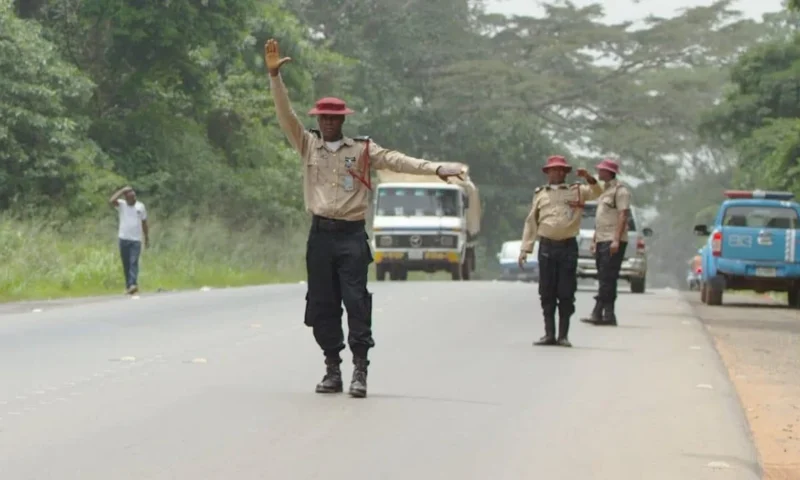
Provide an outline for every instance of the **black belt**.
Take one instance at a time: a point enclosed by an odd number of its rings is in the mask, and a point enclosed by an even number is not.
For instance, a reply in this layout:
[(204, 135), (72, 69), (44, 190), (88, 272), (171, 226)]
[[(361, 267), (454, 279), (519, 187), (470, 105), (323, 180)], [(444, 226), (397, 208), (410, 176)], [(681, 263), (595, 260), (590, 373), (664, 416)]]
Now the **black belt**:
[(556, 240), (544, 237), (540, 237), (538, 238), (540, 245), (564, 246), (567, 246), (573, 244), (577, 244), (577, 238), (573, 237), (561, 240)]
[(365, 231), (366, 220), (350, 221), (337, 219), (333, 219), (314, 215), (312, 217), (312, 230), (326, 232), (351, 233), (356, 233), (360, 231)]

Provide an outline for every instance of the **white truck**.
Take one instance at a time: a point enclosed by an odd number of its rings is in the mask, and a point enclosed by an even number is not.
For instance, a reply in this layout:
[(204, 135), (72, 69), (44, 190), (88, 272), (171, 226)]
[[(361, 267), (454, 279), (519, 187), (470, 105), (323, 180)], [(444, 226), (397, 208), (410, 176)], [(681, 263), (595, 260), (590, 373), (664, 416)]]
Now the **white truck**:
[(453, 280), (469, 280), (476, 267), (475, 239), (480, 229), (481, 207), (477, 189), (470, 179), (467, 168), (462, 176), (463, 180), (451, 177), (447, 183), (436, 176), (404, 174), (383, 170), (376, 171), (378, 182), (374, 193), (372, 213), (372, 238), (377, 280), (382, 281), (388, 276), (392, 280), (406, 280), (409, 271), (423, 271), (429, 273), (441, 271), (449, 272)]

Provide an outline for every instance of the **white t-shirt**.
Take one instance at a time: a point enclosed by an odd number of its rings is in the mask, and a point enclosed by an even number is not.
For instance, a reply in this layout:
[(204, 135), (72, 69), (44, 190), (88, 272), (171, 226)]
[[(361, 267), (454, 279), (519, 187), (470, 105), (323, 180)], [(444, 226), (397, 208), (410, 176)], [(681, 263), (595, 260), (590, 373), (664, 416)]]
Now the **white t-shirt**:
[(142, 221), (147, 220), (147, 214), (146, 209), (143, 203), (137, 200), (133, 206), (129, 205), (124, 199), (118, 199), (117, 203), (117, 207), (119, 214), (119, 238), (126, 240), (143, 241)]

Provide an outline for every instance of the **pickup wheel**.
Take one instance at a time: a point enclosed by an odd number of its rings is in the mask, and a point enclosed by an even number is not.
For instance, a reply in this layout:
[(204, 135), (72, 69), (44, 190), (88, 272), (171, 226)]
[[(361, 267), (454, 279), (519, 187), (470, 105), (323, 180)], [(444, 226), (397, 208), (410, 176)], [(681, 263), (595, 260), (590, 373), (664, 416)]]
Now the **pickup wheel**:
[(715, 286), (712, 281), (707, 288), (706, 299), (706, 304), (713, 306), (717, 306), (722, 305), (723, 297), (723, 289), (719, 286)]
[(631, 278), (630, 283), (630, 288), (632, 293), (640, 294), (645, 292), (646, 288), (646, 277), (640, 278)]

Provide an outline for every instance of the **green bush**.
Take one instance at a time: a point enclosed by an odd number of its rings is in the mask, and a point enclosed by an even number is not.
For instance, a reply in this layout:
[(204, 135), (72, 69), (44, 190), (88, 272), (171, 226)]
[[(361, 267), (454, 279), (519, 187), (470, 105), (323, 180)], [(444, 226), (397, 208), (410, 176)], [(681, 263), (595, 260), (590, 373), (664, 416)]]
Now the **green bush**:
[[(263, 234), (257, 226), (247, 231), (231, 232), (228, 227), (213, 219), (203, 219), (193, 222), (183, 219), (151, 222), (151, 246), (142, 253), (140, 264), (140, 287), (143, 292), (189, 288), (239, 286), (283, 282), (295, 282), (306, 279), (304, 262), (306, 229), (299, 227), (288, 233)], [(113, 215), (97, 221), (81, 220), (61, 227), (41, 221), (0, 220), (0, 301), (80, 296), (123, 292), (124, 282), (118, 249), (116, 219)]]

